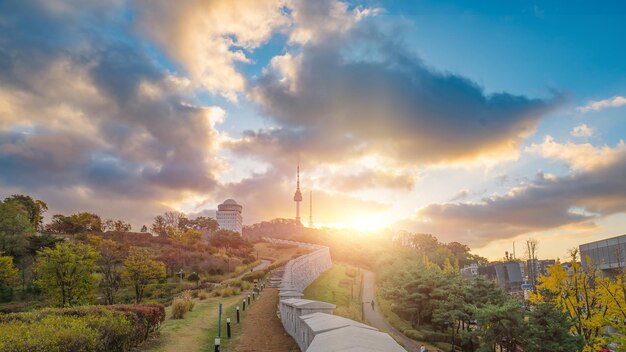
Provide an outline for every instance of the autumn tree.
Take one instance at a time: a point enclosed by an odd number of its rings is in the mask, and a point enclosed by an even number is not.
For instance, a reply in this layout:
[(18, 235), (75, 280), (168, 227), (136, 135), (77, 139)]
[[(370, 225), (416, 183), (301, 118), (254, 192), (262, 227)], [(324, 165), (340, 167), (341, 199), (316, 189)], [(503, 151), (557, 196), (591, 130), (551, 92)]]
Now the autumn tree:
[(123, 232), (127, 232), (131, 231), (132, 227), (130, 224), (120, 220), (107, 219), (104, 223), (102, 228), (106, 231)]
[(124, 282), (134, 287), (135, 293), (136, 303), (140, 303), (143, 298), (145, 287), (151, 282), (164, 278), (166, 274), (165, 271), (165, 265), (161, 262), (154, 259), (149, 250), (142, 248), (132, 247), (123, 265), (122, 272), (122, 278)]
[(103, 231), (102, 219), (96, 214), (85, 212), (78, 213), (68, 216), (57, 214), (52, 217), (52, 221), (44, 227), (44, 231), (48, 233), (61, 234), (67, 234), (74, 235), (82, 233), (98, 233)]
[(35, 265), (35, 271), (38, 275), (36, 283), (50, 298), (62, 307), (88, 303), (89, 297), (92, 292), (97, 280), (94, 274), (97, 260), (99, 259), (99, 255), (93, 247), (86, 244), (63, 242), (58, 244), (53, 248), (45, 248), (38, 253), (38, 259)]
[(573, 324), (571, 331), (582, 338), (585, 348), (582, 350), (587, 352), (598, 351), (604, 343), (601, 333), (604, 326), (611, 323), (607, 318), (610, 314), (609, 303), (600, 283), (600, 272), (590, 263), (584, 269), (578, 259), (578, 250), (574, 249), (570, 253), (571, 275), (559, 263), (549, 267), (547, 276), (541, 276), (538, 280), (537, 293), (529, 295), (530, 300), (535, 303), (549, 303), (563, 311)]
[(115, 295), (121, 286), (122, 281), (121, 274), (121, 269), (126, 253), (122, 245), (114, 241), (95, 236), (89, 236), (89, 242), (98, 250), (100, 257), (97, 263), (99, 271), (101, 274), (100, 286), (104, 292), (105, 303), (110, 305), (115, 303)]

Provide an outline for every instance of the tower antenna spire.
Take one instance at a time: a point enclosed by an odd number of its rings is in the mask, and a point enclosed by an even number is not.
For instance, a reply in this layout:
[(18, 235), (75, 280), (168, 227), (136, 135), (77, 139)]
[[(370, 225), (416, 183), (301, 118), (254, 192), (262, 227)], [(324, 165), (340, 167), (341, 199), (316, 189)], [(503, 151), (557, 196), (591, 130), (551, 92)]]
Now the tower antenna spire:
[(293, 199), (295, 203), (296, 201), (296, 217), (295, 219), (297, 224), (301, 224), (300, 213), (300, 203), (303, 199), (300, 188), (299, 175), (299, 165), (300, 161), (298, 159), (297, 170), (297, 187)]

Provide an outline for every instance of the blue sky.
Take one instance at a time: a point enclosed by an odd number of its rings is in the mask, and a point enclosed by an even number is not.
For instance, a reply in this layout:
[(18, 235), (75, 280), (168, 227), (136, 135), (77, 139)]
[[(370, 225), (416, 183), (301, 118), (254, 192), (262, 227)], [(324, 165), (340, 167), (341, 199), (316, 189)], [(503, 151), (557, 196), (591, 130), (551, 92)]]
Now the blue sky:
[(0, 196), (24, 192), (49, 202), (50, 215), (88, 210), (108, 218), (122, 218), (139, 227), (168, 209), (212, 215), (217, 203), (232, 197), (244, 205), (244, 224), (280, 217), (293, 217), (294, 166), (301, 160), (303, 189), (314, 192), (316, 225), (431, 232), (444, 241), (460, 241), (491, 258), (498, 258), (516, 242), (533, 236), (542, 243), (545, 256), (559, 257), (578, 243), (619, 234), (626, 221), (626, 149), (624, 145), (626, 102), (626, 6), (620, 2), (434, 1), (245, 0), (172, 2), (165, 0), (94, 1), (86, 5), (73, 0), (1, 2), (0, 7), (0, 169)]

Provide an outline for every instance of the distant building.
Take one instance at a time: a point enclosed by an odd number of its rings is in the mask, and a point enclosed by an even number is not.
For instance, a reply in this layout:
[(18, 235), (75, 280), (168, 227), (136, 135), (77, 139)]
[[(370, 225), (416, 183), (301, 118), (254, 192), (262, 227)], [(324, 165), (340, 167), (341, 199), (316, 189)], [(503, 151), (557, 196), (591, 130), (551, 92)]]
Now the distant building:
[(479, 268), (477, 264), (473, 263), (474, 264), (467, 265), (460, 269), (460, 273), (462, 277), (467, 278), (474, 278), (478, 276), (479, 274)]
[(580, 245), (580, 255), (583, 268), (584, 268), (591, 264), (601, 270), (603, 274), (609, 274), (616, 269), (626, 267), (626, 235), (619, 236)]
[(218, 210), (216, 213), (216, 218), (220, 228), (223, 229), (232, 231), (237, 232), (240, 234), (242, 233), (242, 211), (243, 207), (236, 202), (236, 201), (232, 199), (228, 199), (218, 206)]
[(516, 261), (509, 261), (507, 262), (491, 263), (489, 265), (478, 267), (478, 275), (482, 276), (488, 279), (495, 280), (498, 285), (505, 291), (510, 293), (513, 292), (521, 292), (521, 285), (525, 283), (523, 273), (523, 263)]
[(526, 261), (525, 275), (528, 279), (529, 283), (534, 286), (538, 285), (537, 284), (537, 280), (542, 276), (547, 276), (548, 274), (547, 268), (551, 266), (556, 264), (556, 260), (552, 259), (546, 259), (542, 260), (536, 259), (530, 260), (530, 259)]

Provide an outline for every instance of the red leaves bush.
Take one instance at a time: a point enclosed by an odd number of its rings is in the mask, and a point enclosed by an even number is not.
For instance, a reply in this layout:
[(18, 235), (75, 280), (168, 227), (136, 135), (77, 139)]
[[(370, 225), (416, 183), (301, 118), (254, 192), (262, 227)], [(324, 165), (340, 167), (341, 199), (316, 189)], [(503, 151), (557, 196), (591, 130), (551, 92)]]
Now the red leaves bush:
[(91, 306), (67, 308), (50, 308), (29, 312), (0, 315), (0, 352), (9, 351), (115, 351), (128, 351), (146, 340), (152, 333), (157, 332), (165, 318), (165, 312), (163, 306), (157, 305), (116, 305), (114, 306)]
[(158, 331), (161, 325), (165, 320), (165, 311), (163, 305), (152, 304), (130, 305), (123, 305), (113, 305), (108, 307), (112, 310), (125, 313), (135, 330), (138, 338), (137, 344), (148, 338), (150, 333), (153, 333)]

